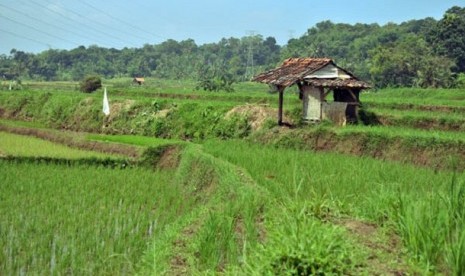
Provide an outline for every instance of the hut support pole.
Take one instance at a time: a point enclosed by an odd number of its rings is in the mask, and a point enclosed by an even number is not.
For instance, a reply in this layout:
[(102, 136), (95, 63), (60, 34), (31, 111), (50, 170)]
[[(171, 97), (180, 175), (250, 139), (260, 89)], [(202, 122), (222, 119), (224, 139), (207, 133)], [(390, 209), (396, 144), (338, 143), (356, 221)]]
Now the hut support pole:
[(279, 95), (279, 99), (278, 116), (278, 124), (279, 126), (283, 125), (283, 94), (285, 87), (283, 86), (278, 86)]

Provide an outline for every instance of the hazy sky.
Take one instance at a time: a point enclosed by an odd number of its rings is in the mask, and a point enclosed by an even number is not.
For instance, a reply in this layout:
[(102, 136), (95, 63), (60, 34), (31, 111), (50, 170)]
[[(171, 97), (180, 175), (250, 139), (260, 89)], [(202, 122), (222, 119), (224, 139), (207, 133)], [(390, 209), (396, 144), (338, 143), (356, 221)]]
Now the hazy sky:
[(15, 49), (35, 53), (49, 49), (71, 49), (80, 46), (96, 45), (109, 48), (140, 47), (145, 44), (158, 44), (170, 38), (180, 41), (191, 38), (199, 45), (212, 42), (218, 42), (221, 38), (235, 37), (239, 38), (252, 33), (275, 37), (280, 45), (286, 44), (289, 38), (298, 38), (316, 24), (324, 20), (330, 20), (335, 23), (377, 23), (381, 25), (391, 22), (399, 23), (413, 19), (422, 19), (428, 17), (440, 19), (446, 10), (455, 5), (465, 7), (465, 0), (361, 0), (353, 1), (331, 0), (326, 1), (318, 0), (195, 0), (133, 0), (129, 1), (113, 0), (0, 0), (0, 54), (9, 54), (11, 49)]

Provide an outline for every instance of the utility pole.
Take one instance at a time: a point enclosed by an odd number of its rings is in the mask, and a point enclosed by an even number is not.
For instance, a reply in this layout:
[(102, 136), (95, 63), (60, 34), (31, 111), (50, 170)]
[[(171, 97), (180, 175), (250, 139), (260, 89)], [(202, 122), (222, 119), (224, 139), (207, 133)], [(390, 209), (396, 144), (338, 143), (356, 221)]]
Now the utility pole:
[(295, 30), (288, 30), (289, 40), (293, 39), (294, 37)]
[(249, 39), (247, 55), (247, 59), (245, 75), (244, 77), (245, 81), (247, 81), (251, 79), (254, 75), (254, 64), (253, 43), (254, 41), (253, 40), (256, 33), (256, 31), (252, 30), (248, 30), (247, 33)]

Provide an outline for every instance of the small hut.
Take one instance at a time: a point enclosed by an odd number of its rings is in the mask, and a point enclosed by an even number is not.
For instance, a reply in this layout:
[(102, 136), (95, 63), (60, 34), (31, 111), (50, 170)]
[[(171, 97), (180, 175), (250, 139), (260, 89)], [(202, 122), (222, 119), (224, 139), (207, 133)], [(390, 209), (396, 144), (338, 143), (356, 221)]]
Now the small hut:
[(142, 85), (145, 81), (145, 79), (141, 77), (135, 77), (133, 80), (133, 82), (139, 84), (137, 85)]
[[(360, 80), (346, 70), (336, 65), (331, 59), (325, 58), (289, 58), (278, 68), (262, 73), (254, 77), (253, 81), (264, 83), (271, 85), (279, 92), (279, 101), (278, 124), (282, 126), (283, 100), (283, 93), (286, 88), (296, 84), (299, 89), (299, 96), (303, 103), (303, 120), (310, 122), (318, 122), (324, 119), (329, 119), (339, 124), (343, 125), (347, 122), (356, 122), (358, 118), (359, 94), (362, 89), (371, 88), (368, 84)], [(333, 101), (329, 102), (325, 99), (333, 91)]]

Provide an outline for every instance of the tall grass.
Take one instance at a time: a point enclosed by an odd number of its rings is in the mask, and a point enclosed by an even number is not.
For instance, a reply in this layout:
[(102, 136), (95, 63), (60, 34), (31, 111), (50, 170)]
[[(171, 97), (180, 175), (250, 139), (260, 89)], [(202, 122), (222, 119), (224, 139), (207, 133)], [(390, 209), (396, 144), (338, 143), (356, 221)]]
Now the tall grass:
[(399, 226), (399, 230), (407, 246), (414, 256), (423, 261), (430, 266), (436, 266), (443, 271), (457, 275), (463, 275), (465, 272), (465, 246), (464, 242), (465, 230), (465, 183), (453, 177), (443, 190), (431, 190), (429, 195), (425, 198), (421, 198), (411, 202), (413, 198), (407, 198), (403, 195), (399, 193), (399, 211), (398, 216)]

